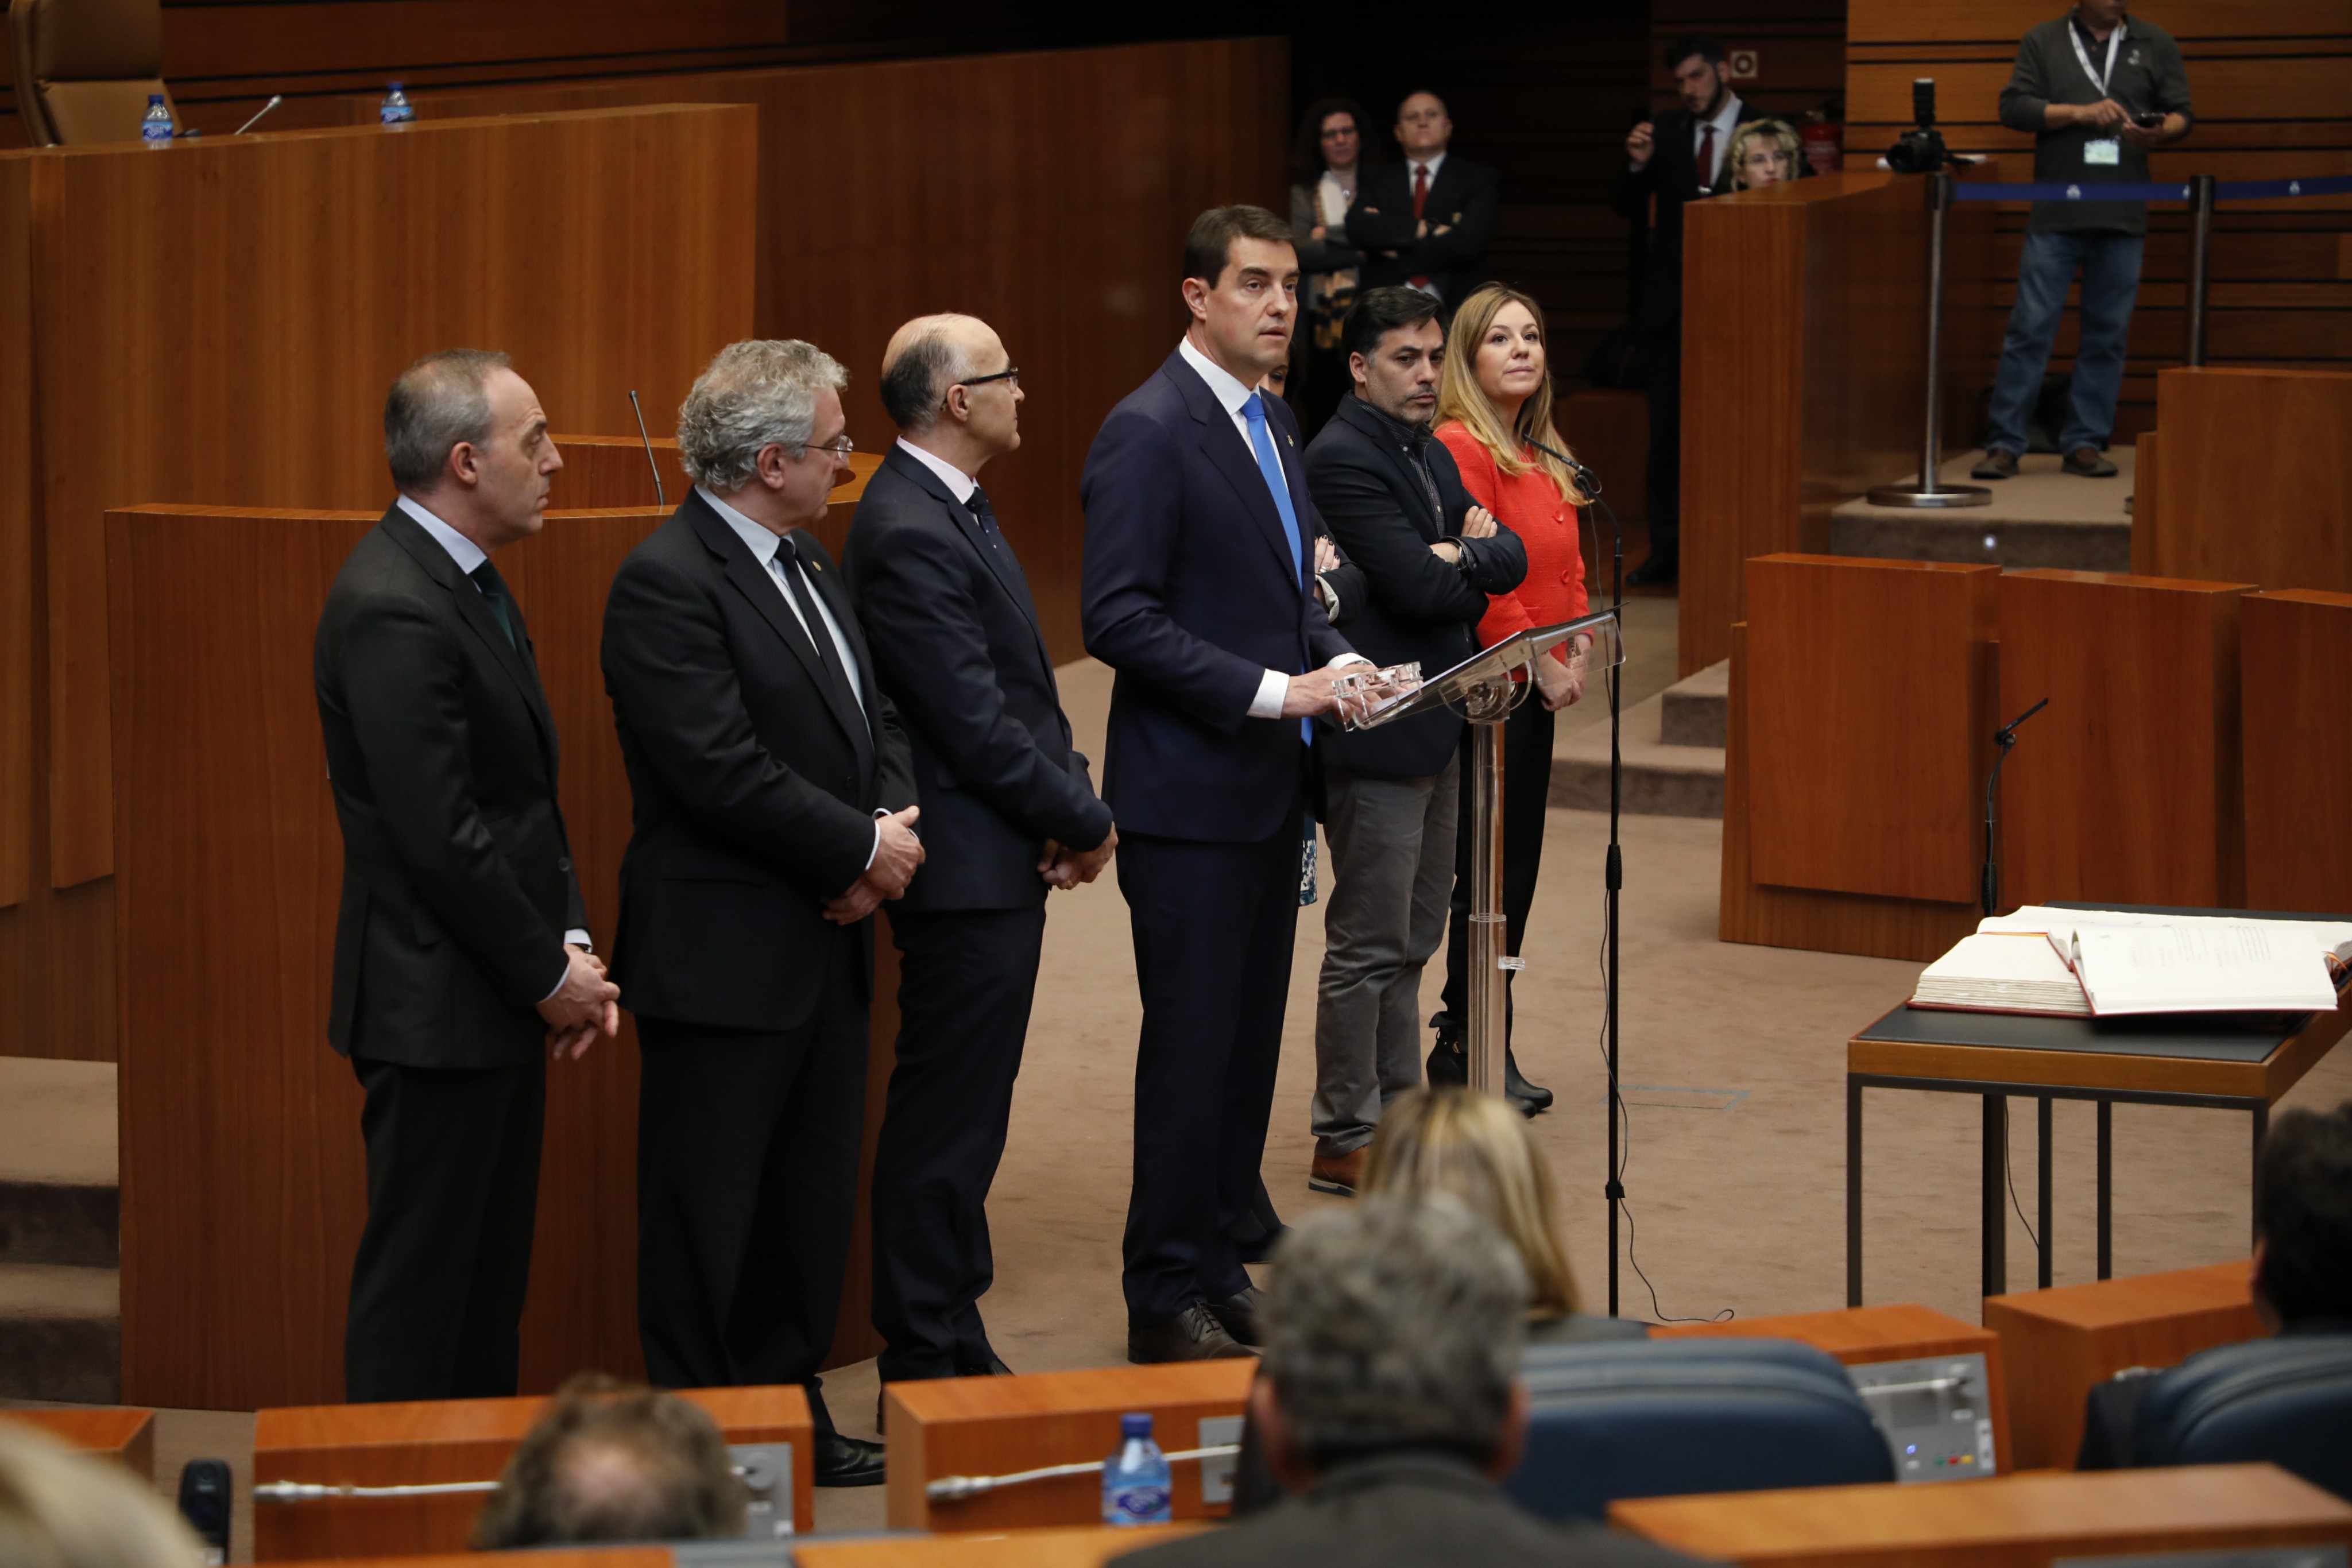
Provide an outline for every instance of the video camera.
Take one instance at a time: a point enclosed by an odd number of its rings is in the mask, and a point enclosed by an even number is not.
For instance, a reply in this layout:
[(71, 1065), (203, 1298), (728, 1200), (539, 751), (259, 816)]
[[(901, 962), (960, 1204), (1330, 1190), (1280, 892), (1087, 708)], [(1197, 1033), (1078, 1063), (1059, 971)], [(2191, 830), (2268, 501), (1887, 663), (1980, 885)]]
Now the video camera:
[(1935, 81), (1932, 78), (1915, 78), (1912, 87), (1915, 129), (1906, 132), (1890, 147), (1885, 156), (1888, 167), (1897, 173), (1924, 173), (1935, 172), (1954, 160), (1936, 128)]

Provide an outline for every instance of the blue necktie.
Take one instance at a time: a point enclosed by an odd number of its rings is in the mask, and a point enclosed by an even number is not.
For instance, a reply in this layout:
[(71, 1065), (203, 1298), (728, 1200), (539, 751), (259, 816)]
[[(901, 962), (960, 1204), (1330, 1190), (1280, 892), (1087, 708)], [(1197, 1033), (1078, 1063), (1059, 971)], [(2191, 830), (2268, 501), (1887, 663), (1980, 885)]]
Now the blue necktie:
[[(1304, 559), (1301, 533), (1286, 477), (1269, 432), (1261, 393), (1253, 392), (1242, 407), (1257, 464), (1272, 495), (1288, 544), (1296, 575), (1303, 581)], [(1302, 742), (1312, 744), (1313, 720), (1302, 717), (1300, 724)]]

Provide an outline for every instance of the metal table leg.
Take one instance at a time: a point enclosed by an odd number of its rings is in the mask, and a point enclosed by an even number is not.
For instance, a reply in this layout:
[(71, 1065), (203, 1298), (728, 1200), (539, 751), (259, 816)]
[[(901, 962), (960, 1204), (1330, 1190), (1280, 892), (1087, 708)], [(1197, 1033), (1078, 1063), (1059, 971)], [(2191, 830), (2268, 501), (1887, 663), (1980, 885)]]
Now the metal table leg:
[(2037, 1115), (2038, 1148), (2038, 1250), (2037, 1281), (2039, 1288), (2049, 1289), (2053, 1282), (2053, 1099), (2045, 1094), (2038, 1098)]
[(1987, 1092), (1983, 1097), (1981, 1209), (1982, 1235), (1982, 1295), (1990, 1296), (2007, 1292), (2005, 1180), (2007, 1146), (2006, 1095)]
[(2112, 1101), (2101, 1097), (2096, 1103), (2096, 1278), (2103, 1281), (2112, 1278)]
[(1863, 1130), (1863, 1085), (1849, 1075), (1846, 1092), (1847, 1182), (1846, 1201), (1847, 1287), (1848, 1307), (1859, 1307), (1863, 1301), (1863, 1207), (1862, 1186)]
[[(2253, 1179), (2250, 1180), (2250, 1193), (2259, 1193), (2259, 1166), (2262, 1145), (2266, 1135), (2270, 1108), (2266, 1103), (2255, 1107), (2252, 1113), (2252, 1154)], [(2254, 1241), (2259, 1243), (2260, 1236), (2258, 1218), (2254, 1228)]]

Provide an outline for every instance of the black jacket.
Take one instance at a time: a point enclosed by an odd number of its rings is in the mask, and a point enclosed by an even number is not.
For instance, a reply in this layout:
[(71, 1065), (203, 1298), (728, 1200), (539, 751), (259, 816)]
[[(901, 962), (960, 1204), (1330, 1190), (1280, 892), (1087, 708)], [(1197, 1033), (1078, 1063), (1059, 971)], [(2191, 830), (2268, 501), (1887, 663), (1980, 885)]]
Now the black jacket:
[(478, 1070), (535, 1061), (546, 1030), (534, 1007), (565, 977), (564, 930), (587, 926), (557, 797), (558, 740), (518, 605), (513, 607), (518, 643), (509, 643), (486, 599), (437, 540), (395, 505), (346, 559), (322, 610), (314, 643), (314, 681), (345, 859), (335, 944), (329, 1040), (339, 1052), (412, 1067)]
[(1497, 176), (1493, 169), (1448, 152), (1431, 183), (1423, 214), (1432, 231), (1444, 225), (1450, 232), (1416, 239), (1409, 162), (1380, 165), (1365, 171), (1346, 222), (1348, 239), (1363, 253), (1361, 287), (1403, 285), (1415, 275), (1426, 276), (1450, 310), (1486, 280), (1486, 255), (1496, 225), (1499, 202)]
[(1686, 109), (1677, 109), (1654, 118), (1653, 156), (1641, 171), (1632, 170), (1621, 155), (1612, 194), (1613, 209), (1638, 227), (1649, 221), (1650, 197), (1655, 196), (1655, 215), (1635, 318), (1643, 328), (1654, 332), (1678, 329), (1681, 314), (1685, 204), (1711, 193), (1699, 188), (1693, 115)]
[(811, 533), (792, 535), (815, 591), (842, 628), (860, 665), (863, 708), (831, 696), (814, 653), (774, 578), (698, 493), (691, 491), (671, 519), (631, 552), (614, 576), (604, 615), (601, 659), (634, 800), (633, 832), (621, 870), (621, 911), (612, 975), (633, 1011), (681, 1022), (772, 1031), (797, 1026), (816, 1006), (824, 966), (805, 961), (829, 936), (822, 907), (860, 877), (873, 852), (875, 810), (898, 810), (916, 801), (908, 747), (832, 561)]
[(1074, 751), (1049, 653), (1024, 575), (1009, 542), (985, 537), (972, 510), (954, 500), (941, 478), (894, 444), (865, 489), (848, 535), (844, 564), (881, 686), (899, 715), (909, 739), (927, 856), (906, 895), (907, 907), (922, 910), (1024, 908), (1041, 903), (1047, 889), (1036, 868), (1045, 839), (1079, 850), (1097, 848), (1110, 832), (1112, 815), (1092, 789), (1086, 758)]
[[(1461, 539), (1462, 521), (1472, 505), (1449, 451), (1427, 434), (1410, 431), (1351, 392), (1307, 449), (1306, 479), (1317, 510), (1364, 581), (1365, 602), (1347, 622), (1355, 650), (1381, 666), (1417, 661), (1431, 677), (1471, 656), (1478, 648), (1476, 627), (1491, 594), (1507, 592), (1522, 581), (1528, 570), (1523, 543), (1507, 528), (1482, 539)], [(1439, 710), (1377, 728), (1326, 734), (1323, 746), (1328, 766), (1392, 778), (1426, 778), (1443, 770), (1458, 747), (1465, 721)], [(1429, 546), (1448, 538), (1457, 539), (1468, 562), (1468, 570), (1440, 559)], [(1416, 449), (1434, 485), (1443, 513), (1434, 510), (1412, 458)]]
[(1439, 1564), (1451, 1568), (1500, 1568), (1518, 1564), (1577, 1564), (1583, 1568), (1678, 1568), (1698, 1560), (1585, 1521), (1549, 1521), (1520, 1510), (1465, 1460), (1438, 1452), (1406, 1451), (1337, 1465), (1303, 1495), (1223, 1529), (1169, 1542), (1116, 1559), (1135, 1568), (1286, 1568), (1297, 1563), (1348, 1563), (1352, 1568)]

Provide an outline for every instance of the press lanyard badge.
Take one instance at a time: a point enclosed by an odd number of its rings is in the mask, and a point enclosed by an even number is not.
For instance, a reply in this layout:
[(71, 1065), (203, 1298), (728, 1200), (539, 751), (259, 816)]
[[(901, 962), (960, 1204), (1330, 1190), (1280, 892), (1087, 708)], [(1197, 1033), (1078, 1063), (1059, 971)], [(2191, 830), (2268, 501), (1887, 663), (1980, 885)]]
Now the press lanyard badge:
[[(2095, 70), (2079, 32), (2071, 19), (2067, 25), (2069, 39), (2082, 67), (2103, 99), (2107, 97), (2118, 50), (2126, 31), (2125, 26), (2119, 22), (2108, 37), (2104, 73)], [(2084, 146), (2084, 161), (2086, 166), (2118, 166), (2120, 162), (2121, 141), (2117, 136), (2089, 140)]]
[(2121, 141), (2115, 137), (2087, 141), (2084, 147), (2084, 161), (2086, 166), (2117, 166), (2120, 162)]

